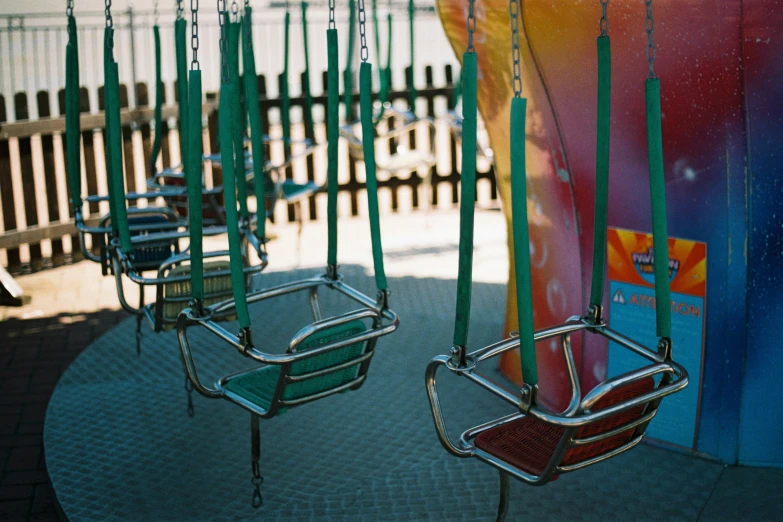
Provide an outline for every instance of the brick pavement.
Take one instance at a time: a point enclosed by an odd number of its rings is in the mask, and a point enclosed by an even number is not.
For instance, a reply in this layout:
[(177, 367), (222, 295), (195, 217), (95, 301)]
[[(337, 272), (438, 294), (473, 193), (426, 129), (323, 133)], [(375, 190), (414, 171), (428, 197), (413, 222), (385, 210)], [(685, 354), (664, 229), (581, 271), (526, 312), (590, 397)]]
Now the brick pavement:
[(33, 296), (30, 303), (18, 308), (0, 308), (0, 520), (59, 520), (46, 468), (43, 447), (44, 420), (49, 399), (60, 376), (75, 357), (94, 340), (128, 315), (119, 309), (111, 278), (102, 278), (96, 264), (81, 262), (73, 265), (17, 278), (27, 295)]

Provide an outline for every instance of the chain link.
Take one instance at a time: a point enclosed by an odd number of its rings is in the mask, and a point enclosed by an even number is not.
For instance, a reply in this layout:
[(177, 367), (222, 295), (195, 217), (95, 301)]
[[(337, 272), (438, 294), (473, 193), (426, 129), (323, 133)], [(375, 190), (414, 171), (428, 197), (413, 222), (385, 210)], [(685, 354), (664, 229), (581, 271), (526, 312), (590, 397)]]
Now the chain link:
[(329, 23), (328, 28), (331, 29), (336, 29), (335, 12), (335, 0), (329, 0)]
[(191, 43), (192, 53), (191, 70), (200, 70), (200, 65), (198, 60), (199, 38), (198, 13), (199, 5), (199, 0), (191, 0)]
[(252, 22), (250, 14), (251, 9), (249, 4), (249, 0), (244, 0), (244, 16), (243, 20), (245, 24), (245, 30), (247, 34), (247, 38), (244, 37), (245, 49), (250, 49), (252, 46)]
[(239, 14), (238, 16), (239, 9), (236, 0), (232, 0), (231, 9), (232, 19), (231, 17), (232, 22), (237, 23)]
[(359, 23), (360, 43), (361, 47), (360, 54), (362, 62), (367, 62), (369, 58), (369, 49), (367, 44), (366, 27), (366, 17), (365, 0), (358, 0), (358, 17)]
[(602, 15), (600, 21), (600, 36), (607, 36), (609, 27), (608, 26), (608, 22), (607, 11), (609, 0), (600, 0), (601, 4), (602, 11)]
[(653, 35), (654, 29), (653, 6), (653, 0), (645, 0), (646, 12), (646, 22), (645, 26), (648, 39), (648, 43), (646, 51), (646, 56), (649, 67), (648, 78), (652, 79), (656, 78), (654, 67), (657, 51), (654, 41)]
[(519, 9), (518, 0), (509, 0), (509, 12), (511, 23), (512, 56), (513, 64), (513, 86), (514, 96), (517, 98), (521, 97), (522, 91), (521, 64), (520, 36), (519, 29)]
[(111, 12), (112, 0), (105, 0), (105, 15), (106, 21), (105, 26), (108, 28), (113, 28), (113, 20)]
[(222, 83), (227, 84), (229, 81), (229, 70), (227, 52), (227, 42), (225, 22), (226, 6), (226, 0), (217, 0), (217, 4), (219, 19), (220, 34), (219, 47), (221, 62), (221, 77)]
[(475, 5), (475, 0), (469, 0), (468, 6), (467, 23), (466, 22), (467, 28), (468, 39), (467, 52), (471, 53), (475, 53), (474, 40), (474, 35), (476, 28)]
[(153, 11), (154, 25), (158, 25), (158, 19), (159, 13), (158, 6), (159, 2), (158, 0), (154, 0), (153, 5)]
[(176, 0), (177, 6), (176, 12), (176, 16), (177, 20), (182, 19), (184, 19), (184, 13), (183, 0)]
[(67, 0), (66, 3), (66, 14), (68, 17), (72, 17), (73, 15), (74, 0)]

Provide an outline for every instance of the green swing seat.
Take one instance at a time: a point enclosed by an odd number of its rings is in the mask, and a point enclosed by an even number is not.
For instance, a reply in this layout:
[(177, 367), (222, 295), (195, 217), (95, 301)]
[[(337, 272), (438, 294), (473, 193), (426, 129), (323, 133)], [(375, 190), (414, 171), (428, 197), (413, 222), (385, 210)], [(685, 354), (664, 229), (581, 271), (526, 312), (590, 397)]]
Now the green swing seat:
[[(278, 389), (282, 388), (281, 402), (294, 401), (300, 398), (332, 390), (356, 379), (360, 363), (297, 382), (296, 377), (331, 368), (358, 357), (363, 353), (366, 343), (358, 342), (336, 350), (292, 363), (287, 378), (281, 379), (281, 366), (269, 365), (233, 376), (227, 380), (225, 385), (226, 397), (248, 401), (265, 410), (269, 410)], [(305, 352), (364, 332), (368, 329), (360, 319), (313, 334), (302, 344), (298, 352)], [(284, 407), (277, 409), (277, 414), (284, 413), (289, 408)]]

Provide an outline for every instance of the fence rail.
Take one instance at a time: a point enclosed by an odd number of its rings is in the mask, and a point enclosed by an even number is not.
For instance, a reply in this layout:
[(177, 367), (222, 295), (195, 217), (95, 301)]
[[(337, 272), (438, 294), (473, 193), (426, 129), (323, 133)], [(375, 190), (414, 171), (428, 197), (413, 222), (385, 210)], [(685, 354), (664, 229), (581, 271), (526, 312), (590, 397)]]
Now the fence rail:
[[(40, 90), (31, 101), (25, 93), (16, 93), (9, 108), (0, 95), (0, 263), (12, 273), (25, 273), (72, 261), (80, 257), (67, 190), (63, 133), (64, 91), (56, 93), (58, 104), (56, 113), (49, 104), (50, 92)], [(458, 202), (458, 150), (447, 125), (441, 121), (436, 126), (434, 147), (438, 161), (430, 172), (398, 172), (378, 181), (382, 212), (406, 211), (419, 208), (450, 207)], [(135, 91), (140, 107), (128, 109), (128, 87), (122, 84), (120, 91), (125, 178), (127, 191), (143, 191), (151, 174), (149, 161), (155, 129), (151, 128), (152, 112), (146, 83), (137, 83)], [(82, 185), (84, 194), (106, 193), (107, 187), (103, 146), (103, 115), (92, 111), (88, 89), (81, 88), (82, 130)], [(346, 145), (341, 146), (340, 211), (341, 215), (364, 215), (364, 172), (349, 156)], [(417, 112), (437, 119), (448, 111), (453, 89), (451, 65), (442, 70), (446, 83), (434, 86), (432, 66), (424, 68), (425, 88), (417, 88)], [(158, 167), (180, 162), (175, 117), (177, 113), (175, 106), (167, 105), (164, 112), (162, 147)], [(268, 96), (268, 79), (259, 74), (258, 82), (265, 132), (273, 136), (280, 135), (279, 121), (280, 99)], [(285, 175), (301, 182), (307, 179), (323, 184), (326, 178), (326, 153), (325, 149), (320, 156), (296, 163)], [(214, 94), (207, 94), (203, 135), (205, 152), (217, 151), (217, 108)], [(490, 206), (498, 197), (492, 165), (484, 165), (479, 174), (479, 201)], [(378, 151), (379, 158), (394, 151), (396, 147), (428, 142), (429, 134), (423, 129)], [(310, 200), (303, 217), (305, 221), (318, 219), (325, 214), (325, 195), (320, 194)], [(92, 220), (108, 211), (108, 203), (84, 204), (85, 215)], [(323, 72), (321, 94), (313, 97), (314, 105), (325, 114), (327, 74)], [(222, 184), (221, 172), (205, 164), (207, 186)], [(294, 220), (294, 208), (279, 206), (274, 220)], [(292, 97), (291, 108), (295, 121), (304, 107), (304, 98)], [(391, 100), (407, 105), (408, 89), (391, 91)], [(315, 126), (315, 142), (325, 141), (325, 129), (322, 123)], [(267, 151), (273, 161), (281, 159), (283, 148), (274, 146)], [(294, 125), (293, 137), (304, 137), (304, 125)], [(36, 106), (40, 120), (29, 120), (31, 104)], [(9, 110), (14, 112), (14, 123), (6, 123)], [(102, 112), (102, 86), (97, 94)], [(430, 174), (431, 188), (423, 183)]]

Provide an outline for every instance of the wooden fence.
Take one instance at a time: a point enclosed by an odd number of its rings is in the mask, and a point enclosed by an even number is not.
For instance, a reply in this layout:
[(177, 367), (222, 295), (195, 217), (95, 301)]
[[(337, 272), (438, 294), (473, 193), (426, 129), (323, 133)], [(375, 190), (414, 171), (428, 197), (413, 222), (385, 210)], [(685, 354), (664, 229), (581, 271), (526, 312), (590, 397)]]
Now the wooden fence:
[[(80, 255), (69, 201), (64, 160), (64, 90), (57, 93), (57, 107), (50, 107), (50, 93), (39, 91), (32, 101), (25, 92), (17, 93), (10, 104), (0, 95), (0, 263), (12, 273), (27, 273), (79, 259)], [(435, 144), (437, 163), (431, 172), (432, 190), (423, 185), (428, 172), (400, 172), (379, 180), (379, 194), (383, 213), (435, 207), (451, 207), (458, 202), (458, 150), (447, 125), (441, 122), (436, 125)], [(152, 101), (145, 83), (137, 83), (136, 88), (137, 109), (128, 109), (128, 88), (121, 84), (122, 131), (126, 187), (128, 191), (144, 191), (147, 178), (151, 176), (149, 161), (154, 133), (150, 124), (153, 118)], [(102, 87), (98, 91), (99, 108), (90, 107), (87, 89), (81, 89), (82, 131), (82, 194), (105, 194), (107, 189), (103, 138)], [(339, 189), (342, 215), (363, 214), (364, 173), (348, 155), (347, 147), (343, 146)], [(425, 69), (426, 86), (418, 89), (417, 112), (437, 119), (449, 110), (453, 91), (451, 66), (445, 66), (446, 85), (434, 86), (432, 66)], [(158, 166), (179, 163), (178, 136), (173, 122), (177, 112), (175, 104), (164, 107), (162, 150)], [(279, 135), (280, 99), (267, 98), (267, 80), (262, 74), (258, 79), (265, 134)], [(323, 153), (293, 166), (285, 176), (323, 183), (326, 177), (326, 149)], [(217, 113), (214, 93), (208, 93), (205, 105), (204, 149), (206, 153), (217, 150)], [(491, 164), (476, 174), (479, 180), (479, 201), (489, 205), (498, 198)], [(316, 220), (325, 215), (325, 196), (320, 194), (310, 200), (304, 220)], [(85, 215), (92, 220), (108, 211), (108, 203), (84, 205)], [(322, 94), (313, 97), (316, 114), (326, 112), (326, 75), (324, 71)], [(221, 184), (220, 171), (205, 164), (207, 186)], [(404, 138), (412, 148), (420, 140), (429, 140), (428, 132), (416, 132)], [(275, 220), (294, 220), (293, 208), (279, 206)], [(290, 101), (294, 120), (304, 106), (305, 98), (295, 97)], [(314, 136), (305, 136), (318, 142), (325, 140), (325, 127), (317, 123)], [(409, 99), (406, 89), (391, 92), (392, 101)], [(40, 119), (29, 121), (28, 112), (35, 102)], [(391, 142), (387, 150), (378, 150), (379, 157), (394, 151), (399, 144)], [(304, 136), (304, 125), (294, 125), (293, 136)], [(283, 152), (273, 147), (267, 153), (279, 159)], [(9, 110), (14, 110), (15, 122), (6, 123)]]

